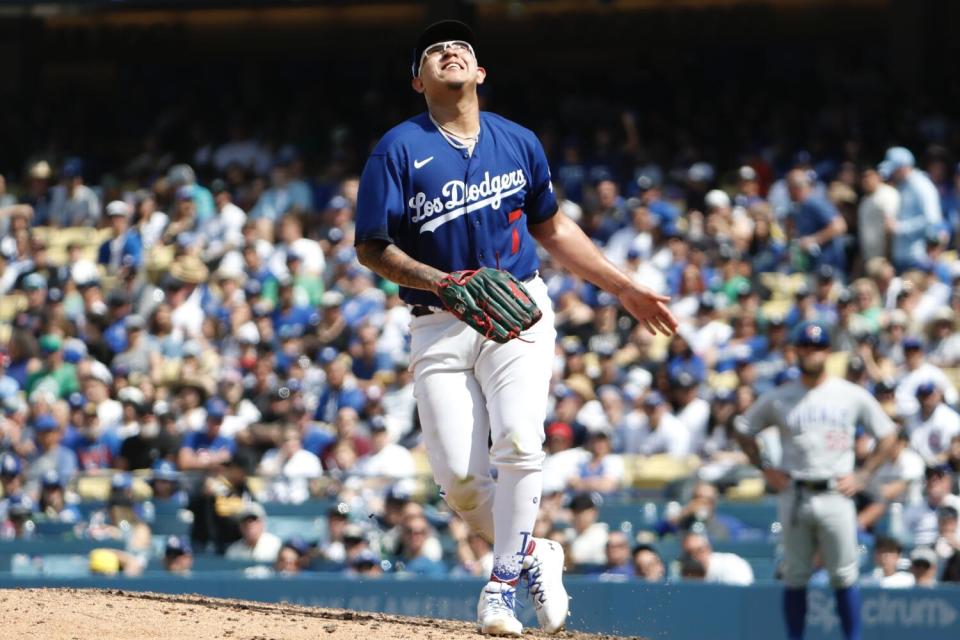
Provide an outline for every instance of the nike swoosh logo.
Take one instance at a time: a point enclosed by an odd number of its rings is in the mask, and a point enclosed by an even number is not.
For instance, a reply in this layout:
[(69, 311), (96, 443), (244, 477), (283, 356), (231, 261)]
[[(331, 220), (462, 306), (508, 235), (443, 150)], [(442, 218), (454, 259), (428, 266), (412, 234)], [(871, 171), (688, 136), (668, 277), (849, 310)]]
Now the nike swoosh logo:
[(421, 168), (434, 159), (435, 158), (431, 156), (427, 158), (422, 160), (414, 160), (413, 164), (415, 169), (419, 169)]

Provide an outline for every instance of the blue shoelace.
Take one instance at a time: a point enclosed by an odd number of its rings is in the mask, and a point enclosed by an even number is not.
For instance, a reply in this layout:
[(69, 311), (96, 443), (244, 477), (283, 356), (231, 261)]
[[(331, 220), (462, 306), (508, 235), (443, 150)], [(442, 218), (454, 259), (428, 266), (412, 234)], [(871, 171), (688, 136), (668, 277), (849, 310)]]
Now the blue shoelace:
[(544, 598), (541, 571), (541, 564), (539, 560), (534, 560), (530, 568), (526, 572), (526, 583), (528, 598), (533, 594), (540, 605), (544, 604)]

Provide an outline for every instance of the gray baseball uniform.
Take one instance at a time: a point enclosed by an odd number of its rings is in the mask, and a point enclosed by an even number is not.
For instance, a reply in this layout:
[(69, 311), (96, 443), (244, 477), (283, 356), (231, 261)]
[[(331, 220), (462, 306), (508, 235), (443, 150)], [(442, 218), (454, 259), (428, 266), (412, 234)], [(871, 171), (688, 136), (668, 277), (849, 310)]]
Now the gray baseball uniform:
[(858, 424), (864, 426), (868, 433), (879, 439), (893, 432), (894, 426), (875, 399), (864, 389), (842, 379), (831, 378), (810, 390), (798, 380), (776, 388), (762, 395), (752, 407), (735, 422), (737, 430), (744, 435), (754, 436), (767, 427), (776, 426), (780, 434), (783, 452), (781, 468), (795, 480), (780, 498), (780, 518), (783, 528), (784, 556), (784, 582), (789, 587), (804, 587), (812, 574), (814, 553), (818, 550), (834, 587), (842, 588), (854, 585), (858, 576), (856, 509), (852, 500), (835, 490), (833, 479), (854, 472), (854, 432)]

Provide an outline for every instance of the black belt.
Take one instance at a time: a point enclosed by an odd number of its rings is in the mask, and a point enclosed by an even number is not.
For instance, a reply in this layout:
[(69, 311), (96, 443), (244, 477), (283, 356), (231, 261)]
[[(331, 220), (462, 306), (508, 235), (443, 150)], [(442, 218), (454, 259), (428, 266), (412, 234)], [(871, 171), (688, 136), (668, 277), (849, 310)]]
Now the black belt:
[(795, 479), (793, 482), (796, 488), (814, 492), (820, 492), (827, 491), (832, 489), (832, 484), (830, 480), (803, 480)]
[[(414, 305), (411, 310), (411, 314), (415, 317), (420, 317), (434, 314), (439, 312), (428, 306), (424, 305)], [(520, 280), (524, 283), (528, 283), (540, 274), (536, 269), (532, 274)]]
[(426, 306), (420, 305), (416, 305), (412, 307), (411, 313), (415, 317), (419, 317), (433, 314), (436, 311)]

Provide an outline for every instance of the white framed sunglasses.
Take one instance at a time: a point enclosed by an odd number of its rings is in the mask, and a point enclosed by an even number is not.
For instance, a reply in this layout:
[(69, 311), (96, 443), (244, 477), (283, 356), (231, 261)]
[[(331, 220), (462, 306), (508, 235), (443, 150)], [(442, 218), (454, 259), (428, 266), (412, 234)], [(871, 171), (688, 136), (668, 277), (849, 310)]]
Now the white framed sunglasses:
[(476, 57), (472, 46), (467, 42), (460, 40), (452, 40), (437, 43), (425, 48), (420, 58), (418, 66), (418, 71), (422, 66), (424, 60), (429, 56), (436, 54), (442, 55), (448, 49), (452, 49), (455, 53), (469, 52), (471, 56)]

